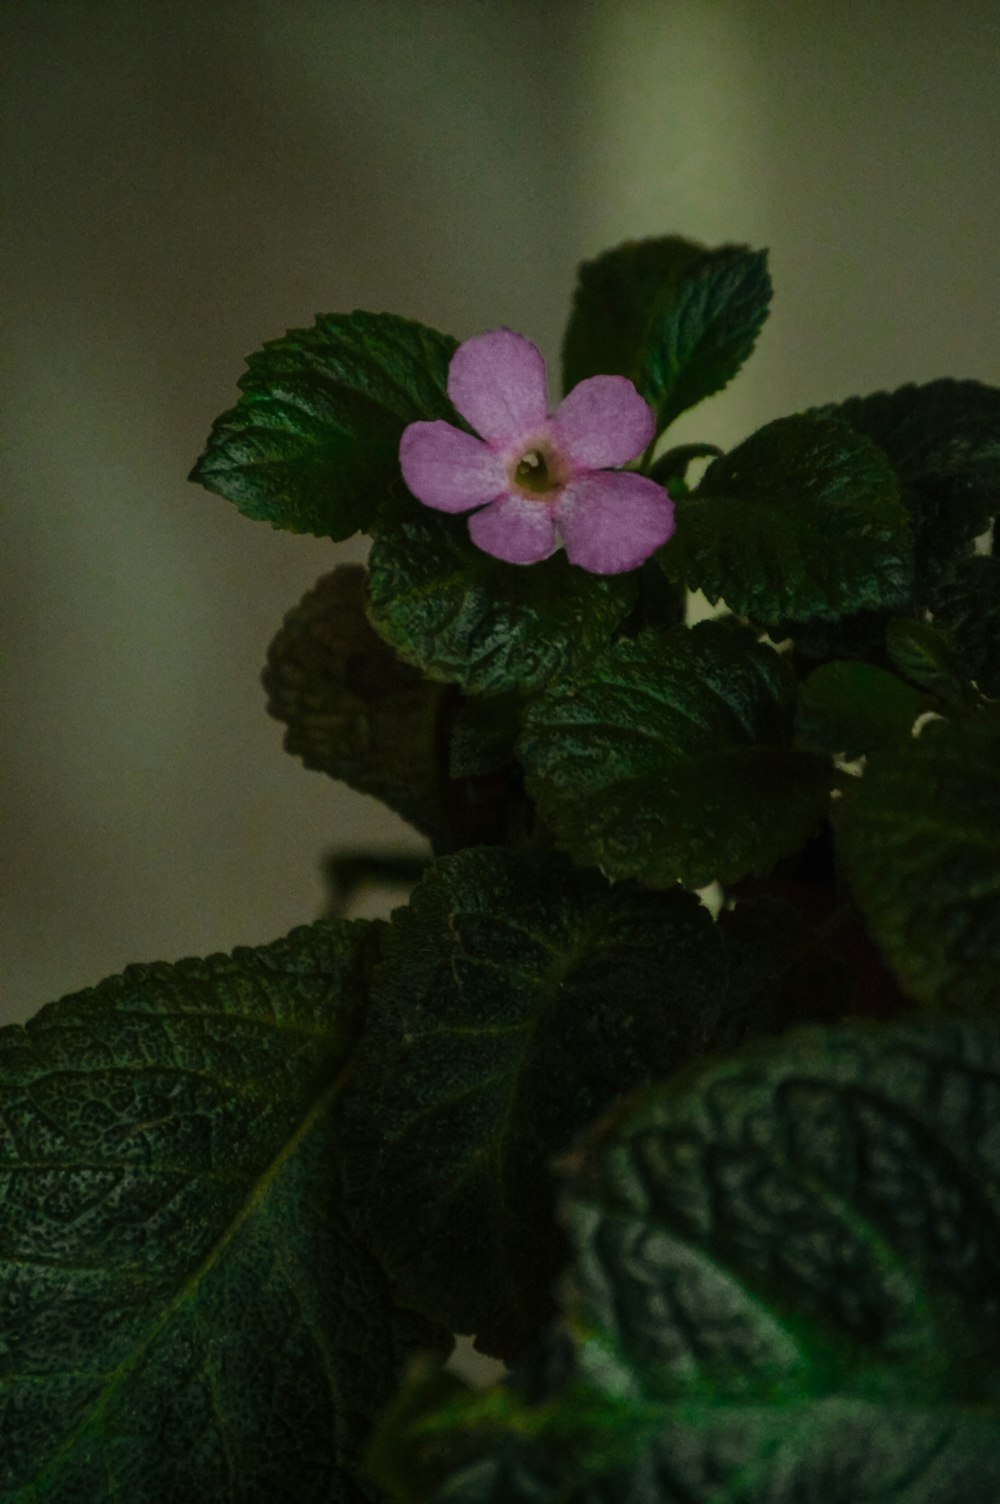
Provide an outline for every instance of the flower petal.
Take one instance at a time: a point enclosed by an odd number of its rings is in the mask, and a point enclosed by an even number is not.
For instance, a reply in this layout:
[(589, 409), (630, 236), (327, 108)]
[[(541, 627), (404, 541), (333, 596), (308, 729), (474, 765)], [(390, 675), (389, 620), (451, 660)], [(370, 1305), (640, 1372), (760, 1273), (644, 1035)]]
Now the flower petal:
[(506, 491), (507, 482), (503, 459), (485, 443), (442, 420), (414, 422), (404, 430), (400, 445), (400, 458), (404, 479), (410, 491), (423, 503), (438, 510), (454, 513), (462, 512), (491, 501)]
[(555, 516), (570, 562), (596, 574), (616, 574), (636, 568), (671, 537), (675, 529), (674, 506), (665, 489), (648, 478), (629, 472), (596, 472), (579, 477), (565, 489), (554, 506)]
[(583, 469), (598, 469), (625, 464), (643, 452), (655, 435), (656, 420), (653, 410), (628, 378), (615, 375), (598, 375), (579, 382), (562, 401), (552, 416), (553, 433), (560, 448), (574, 466)]
[(469, 531), (473, 542), (486, 553), (511, 563), (528, 564), (537, 562), (549, 556), (557, 547), (552, 507), (544, 503), (508, 495), (473, 515), (469, 521)]
[(544, 357), (531, 341), (509, 329), (503, 328), (475, 336), (461, 344), (452, 356), (448, 378), (448, 393), (458, 411), (484, 439), (494, 443), (514, 444), (521, 436), (546, 422), (548, 415), (547, 381)]

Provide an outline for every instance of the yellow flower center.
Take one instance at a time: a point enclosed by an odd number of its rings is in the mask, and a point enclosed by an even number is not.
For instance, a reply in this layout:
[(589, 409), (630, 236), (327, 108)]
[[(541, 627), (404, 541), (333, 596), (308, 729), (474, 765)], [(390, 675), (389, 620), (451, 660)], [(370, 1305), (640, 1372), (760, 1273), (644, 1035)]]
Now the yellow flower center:
[(539, 449), (531, 449), (522, 456), (513, 473), (513, 479), (516, 485), (536, 495), (545, 495), (557, 487), (559, 483), (550, 471), (548, 457)]

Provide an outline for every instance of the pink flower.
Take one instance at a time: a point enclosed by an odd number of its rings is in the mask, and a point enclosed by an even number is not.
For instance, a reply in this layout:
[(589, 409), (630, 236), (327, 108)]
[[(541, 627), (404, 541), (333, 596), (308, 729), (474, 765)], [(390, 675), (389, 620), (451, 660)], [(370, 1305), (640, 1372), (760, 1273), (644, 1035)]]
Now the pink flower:
[(548, 407), (546, 365), (540, 350), (523, 336), (504, 328), (474, 336), (457, 347), (449, 367), (448, 393), (456, 409), (479, 434), (478, 438), (444, 421), (416, 422), (405, 428), (399, 449), (403, 475), (411, 492), (427, 506), (450, 513), (473, 512), (468, 527), (474, 543), (488, 554), (515, 564), (532, 564), (553, 554), (561, 537), (570, 562), (597, 575), (634, 570), (674, 534), (673, 504), (664, 488), (638, 473), (613, 469), (640, 455), (655, 436), (655, 414), (626, 377), (600, 374), (580, 382), (551, 414)]

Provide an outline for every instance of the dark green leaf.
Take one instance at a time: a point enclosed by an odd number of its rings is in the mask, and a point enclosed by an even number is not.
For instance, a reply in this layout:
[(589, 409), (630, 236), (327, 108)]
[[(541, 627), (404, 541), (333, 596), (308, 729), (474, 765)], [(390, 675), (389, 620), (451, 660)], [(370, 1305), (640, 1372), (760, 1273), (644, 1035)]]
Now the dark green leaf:
[(453, 778), (476, 778), (500, 771), (516, 761), (515, 747), (523, 705), (522, 697), (514, 694), (486, 698), (474, 697), (464, 703), (455, 718), (453, 725), (450, 758), (450, 771)]
[[(807, 968), (815, 977), (815, 936), (781, 905), (747, 905), (719, 927), (690, 894), (642, 892), (571, 867), (560, 859), (529, 859), (507, 851), (478, 849), (445, 860), (419, 885), (408, 908), (395, 913), (375, 991), (368, 1032), (357, 1053), (342, 1132), (344, 1177), (363, 1230), (390, 1274), (400, 1299), (457, 1330), (474, 1332), (485, 1349), (508, 1355), (522, 1348), (551, 1310), (551, 1284), (565, 1253), (552, 1219), (551, 1159), (620, 1094), (701, 1054), (786, 1022), (793, 978)], [(805, 1005), (816, 1007), (822, 983)]]
[(249, 357), (238, 404), (218, 418), (190, 478), (233, 502), (246, 515), (281, 528), (340, 539), (373, 526), (391, 485), (401, 485), (398, 452), (403, 428), (417, 419), (457, 421), (446, 392), (447, 370), (456, 342), (449, 336), (393, 315), (356, 312), (319, 316), (311, 329), (292, 330)]
[(967, 692), (961, 666), (951, 642), (940, 630), (922, 621), (898, 618), (890, 622), (886, 630), (886, 644), (890, 658), (901, 674), (921, 688), (946, 701), (965, 699)]
[(608, 373), (628, 376), (656, 412), (659, 433), (680, 413), (725, 386), (751, 353), (768, 311), (772, 290), (764, 252), (732, 245), (710, 250), (677, 236), (625, 244), (582, 266), (562, 356), (567, 390), (591, 375)]
[(712, 603), (722, 599), (735, 612), (773, 628), (786, 619), (834, 618), (867, 609), (894, 607), (906, 602), (911, 588), (909, 527), (890, 465), (875, 446), (835, 419), (803, 414), (771, 422), (710, 467), (694, 495), (677, 500), (677, 535), (658, 557), (668, 575), (704, 592)]
[(840, 849), (852, 887), (873, 934), (911, 995), (922, 1002), (955, 1009), (1000, 1006), (1000, 716), (994, 713), (976, 719), (931, 722), (908, 744), (872, 757), (861, 784), (843, 813)]
[(601, 578), (570, 566), (562, 552), (530, 568), (504, 563), (478, 550), (470, 541), (464, 519), (436, 514), (414, 502), (414, 515), (377, 539), (370, 556), (369, 613), (376, 630), (403, 657), (433, 678), (457, 682), (469, 694), (493, 695), (537, 689), (558, 673), (587, 660), (604, 647), (636, 598), (633, 574)]
[(446, 690), (400, 660), (371, 627), (364, 613), (366, 572), (361, 566), (347, 565), (322, 578), (289, 615), (270, 648), (264, 677), (269, 713), (286, 724), (285, 748), (306, 764), (381, 800), (430, 836), (438, 834), (448, 821), (448, 791), (439, 742), (439, 721)]
[(942, 577), (954, 558), (970, 551), (973, 538), (984, 531), (1000, 502), (1000, 391), (977, 382), (941, 379), (922, 386), (909, 385), (892, 392), (884, 392), (829, 405), (816, 412), (844, 419), (858, 432), (873, 440), (887, 455), (899, 478), (903, 501), (912, 519), (917, 581), (933, 583)]
[(730, 881), (766, 869), (799, 847), (819, 821), (828, 803), (830, 776), (826, 760), (790, 749), (795, 682), (780, 656), (742, 631), (708, 621), (689, 631), (651, 632), (614, 646), (584, 674), (562, 680), (529, 707), (518, 746), (530, 789), (559, 844), (579, 861), (598, 866), (612, 877), (639, 876), (652, 883), (700, 886), (712, 880)]
[(456, 1465), (434, 1504), (626, 1504), (991, 1504), (1000, 1494), (1000, 1232), (1000, 1028), (968, 1023), (813, 1030), (743, 1052), (655, 1088), (621, 1111), (577, 1159), (564, 1214), (576, 1253), (568, 1301), (578, 1347), (575, 1367), (540, 1395), (513, 1383), (410, 1420), (411, 1443), (434, 1443), (439, 1461), (450, 1434)]
[(925, 696), (886, 670), (864, 663), (838, 661), (826, 664), (813, 672), (802, 687), (796, 719), (796, 736), (805, 747), (852, 759), (907, 736), (920, 715), (935, 708)]
[(323, 923), (267, 947), (177, 965), (142, 965), (45, 1009), (30, 1024), (0, 1032), (0, 1203), (4, 1207), (0, 1239), (0, 1494), (8, 1504), (69, 1504), (118, 1499), (140, 1504), (193, 1500), (361, 1501), (370, 1495), (353, 1477), (369, 1423), (388, 1399), (407, 1345), (431, 1338), (430, 1328), (392, 1313), (383, 1274), (347, 1232), (335, 1186), (331, 1116), (339, 1071), (352, 1046), (365, 986), (372, 927)]
[(935, 624), (945, 631), (960, 658), (965, 679), (974, 681), (982, 692), (992, 697), (1000, 697), (1000, 557), (976, 555), (957, 562), (949, 575), (936, 586), (928, 598)]

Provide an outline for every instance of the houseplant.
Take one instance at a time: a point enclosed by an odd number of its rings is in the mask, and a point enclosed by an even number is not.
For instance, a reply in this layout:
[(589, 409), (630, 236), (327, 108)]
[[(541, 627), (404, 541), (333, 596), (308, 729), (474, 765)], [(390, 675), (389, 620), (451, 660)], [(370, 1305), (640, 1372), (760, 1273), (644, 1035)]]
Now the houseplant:
[[(267, 700), (301, 761), (381, 798), (428, 836), (428, 860), (409, 902), (386, 922), (323, 918), (272, 944), (197, 961), (133, 967), (0, 1033), (1, 1497), (6, 1501), (644, 1501), (991, 1501), (1000, 1495), (1000, 969), (1000, 567), (988, 544), (1000, 493), (1000, 393), (973, 381), (937, 381), (779, 417), (725, 455), (709, 443), (671, 446), (670, 422), (732, 379), (754, 347), (772, 292), (762, 253), (667, 238), (623, 246), (582, 267), (564, 347), (565, 399), (550, 410), (538, 350), (506, 329), (457, 342), (392, 314), (325, 315), (251, 356), (238, 403), (216, 422), (193, 477), (255, 519), (340, 540), (361, 529), (375, 539), (367, 568), (337, 567), (288, 615), (267, 656)], [(441, 1366), (456, 1331), (510, 1365), (510, 1376), (480, 1393)], [(686, 623), (688, 588), (719, 606), (716, 620)]]

